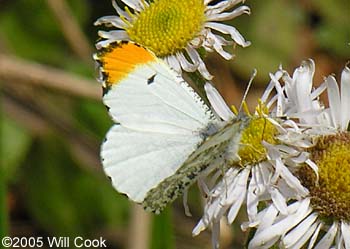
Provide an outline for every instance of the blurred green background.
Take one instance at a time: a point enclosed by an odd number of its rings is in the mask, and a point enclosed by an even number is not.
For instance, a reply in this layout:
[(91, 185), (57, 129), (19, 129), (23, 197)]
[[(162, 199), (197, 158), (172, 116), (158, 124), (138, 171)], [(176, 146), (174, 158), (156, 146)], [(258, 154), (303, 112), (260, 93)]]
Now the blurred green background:
[[(133, 205), (123, 196), (115, 191), (102, 172), (99, 160), (99, 146), (106, 132), (112, 123), (100, 99), (102, 92), (95, 78), (95, 69), (91, 56), (93, 52), (98, 28), (92, 25), (99, 16), (116, 14), (109, 0), (0, 0), (0, 50), (1, 128), (0, 196), (1, 200), (0, 231), (1, 237), (7, 234), (14, 236), (63, 236), (91, 238), (103, 237), (110, 248), (152, 249), (171, 248), (211, 248), (209, 231), (195, 238), (191, 238), (191, 231), (202, 214), (201, 201), (195, 188), (190, 191), (189, 203), (193, 216), (185, 217), (180, 199), (159, 216), (145, 214), (140, 208)], [(305, 58), (313, 58), (316, 63), (315, 83), (321, 83), (323, 77), (331, 73), (339, 75), (350, 55), (350, 2), (346, 0), (249, 0), (244, 3), (252, 8), (252, 16), (242, 16), (230, 21), (253, 45), (244, 49), (236, 47), (236, 58), (228, 63), (213, 53), (207, 57), (208, 69), (215, 77), (214, 82), (229, 104), (239, 104), (245, 86), (253, 69), (257, 69), (258, 73), (248, 99), (253, 106), (268, 81), (268, 73), (276, 71), (281, 63), (290, 73)], [(221, 248), (241, 248), (245, 236), (237, 226), (222, 226)]]

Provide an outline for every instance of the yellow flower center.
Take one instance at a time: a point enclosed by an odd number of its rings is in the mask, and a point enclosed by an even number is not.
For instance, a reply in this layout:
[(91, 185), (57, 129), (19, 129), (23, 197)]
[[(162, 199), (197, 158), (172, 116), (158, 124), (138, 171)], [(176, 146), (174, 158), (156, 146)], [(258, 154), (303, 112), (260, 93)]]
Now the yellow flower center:
[(262, 141), (265, 141), (271, 144), (276, 144), (277, 142), (275, 138), (277, 131), (275, 127), (266, 117), (252, 117), (248, 127), (243, 131), (240, 142), (240, 147), (238, 153), (240, 157), (240, 165), (243, 166), (249, 165), (253, 165), (266, 160), (266, 156), (267, 152), (265, 147), (262, 145)]
[(311, 197), (311, 202), (314, 209), (324, 218), (340, 219), (350, 221), (350, 132), (345, 132), (335, 135), (324, 136), (320, 138), (315, 146), (310, 151), (312, 160), (318, 165), (319, 177), (318, 183), (315, 174), (310, 168), (305, 166), (299, 171), (299, 175), (302, 181), (303, 185), (309, 189)]
[(158, 56), (166, 56), (171, 55), (178, 51), (183, 50), (192, 39), (201, 31), (205, 18), (205, 6), (203, 0), (154, 0), (151, 4), (138, 14), (133, 15), (133, 21), (129, 24), (126, 20), (128, 27), (126, 30), (130, 38), (137, 43), (151, 50)]

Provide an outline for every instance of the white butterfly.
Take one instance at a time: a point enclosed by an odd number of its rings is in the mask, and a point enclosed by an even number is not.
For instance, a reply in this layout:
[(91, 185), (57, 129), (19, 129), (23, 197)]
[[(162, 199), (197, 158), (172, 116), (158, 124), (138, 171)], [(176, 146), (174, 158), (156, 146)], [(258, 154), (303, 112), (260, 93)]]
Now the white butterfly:
[[(240, 121), (235, 120), (231, 112), (225, 104), (225, 108), (213, 108), (223, 110), (219, 114), (226, 122), (215, 116), (210, 109), (186, 82), (169, 68), (166, 64), (149, 51), (131, 42), (116, 42), (93, 56), (100, 64), (100, 80), (103, 84), (104, 90), (103, 102), (107, 107), (112, 118), (116, 123), (108, 132), (101, 149), (101, 157), (105, 173), (111, 178), (114, 188), (120, 192), (125, 194), (132, 200), (138, 203), (142, 203), (145, 209), (158, 213), (170, 202), (178, 196), (196, 180), (197, 176), (213, 162), (222, 163), (226, 160), (233, 160), (233, 155), (237, 150), (241, 130), (248, 120), (240, 119)], [(216, 91), (209, 83), (206, 87), (209, 100), (217, 97)]]

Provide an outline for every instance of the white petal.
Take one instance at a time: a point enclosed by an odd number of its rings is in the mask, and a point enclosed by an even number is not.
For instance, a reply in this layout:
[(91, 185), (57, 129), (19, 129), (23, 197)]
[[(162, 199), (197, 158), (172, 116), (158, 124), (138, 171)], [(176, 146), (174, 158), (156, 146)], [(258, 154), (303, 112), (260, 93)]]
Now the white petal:
[(130, 17), (128, 13), (120, 8), (117, 3), (116, 0), (112, 0), (112, 4), (114, 8), (117, 12), (119, 16), (123, 16), (124, 17), (129, 21), (133, 20), (132, 19), (132, 17)]
[(214, 0), (204, 0), (204, 5), (208, 5), (209, 3), (213, 1)]
[(316, 229), (317, 231), (318, 225), (317, 223), (314, 223), (302, 236), (298, 241), (294, 243), (292, 247), (289, 248), (292, 249), (298, 249), (303, 248), (303, 247), (313, 234)]
[(251, 239), (248, 245), (248, 249), (253, 249), (257, 248), (262, 249), (267, 249), (269, 248), (276, 243), (284, 231), (282, 232), (280, 227), (274, 226), (273, 226), (262, 232), (254, 235), (253, 239)]
[(247, 195), (246, 206), (247, 204), (247, 213), (249, 221), (251, 222), (256, 219), (256, 217), (258, 213), (258, 208), (257, 208), (259, 201), (259, 197), (256, 192), (258, 192), (257, 187), (258, 189), (256, 182), (256, 177), (253, 176), (255, 175), (253, 172), (254, 170), (252, 169), (252, 177), (249, 184)]
[(114, 30), (110, 31), (98, 31), (98, 35), (102, 38), (112, 40), (114, 41), (123, 40), (126, 38), (128, 38), (128, 35), (126, 31), (122, 30)]
[(332, 249), (344, 249), (345, 247), (344, 243), (343, 242), (343, 237), (340, 231), (338, 234), (337, 232), (337, 235), (335, 239), (335, 247), (332, 247)]
[(293, 80), (297, 81), (295, 86), (299, 89), (295, 89), (298, 91), (300, 97), (310, 94), (312, 89), (312, 81), (315, 69), (315, 65), (314, 61), (310, 59), (311, 60), (303, 61), (300, 67), (296, 69), (293, 75)]
[[(315, 63), (311, 60), (303, 61), (300, 67), (295, 70), (293, 76), (292, 80), (288, 79), (288, 76), (284, 78), (286, 85), (286, 92), (288, 97), (290, 101), (291, 108), (294, 108), (296, 113), (301, 113), (312, 110), (312, 98), (311, 100), (312, 81), (315, 69)], [(313, 121), (313, 119), (303, 119), (300, 121), (304, 122), (309, 123)]]
[[(278, 96), (279, 95), (276, 95), (274, 96), (270, 99), (268, 103), (265, 103), (267, 108), (270, 110), (271, 110), (271, 116), (281, 117), (281, 115), (277, 115), (278, 111), (281, 107), (281, 104), (280, 106), (278, 102), (277, 104)], [(273, 107), (273, 105), (277, 102), (276, 107)]]
[(190, 46), (188, 46), (187, 45), (186, 50), (191, 59), (194, 63), (199, 63), (198, 71), (200, 72), (203, 77), (207, 80), (211, 80), (213, 77), (208, 71), (204, 63), (200, 57), (198, 53), (195, 49)]
[(231, 37), (235, 42), (243, 47), (246, 47), (250, 45), (251, 44), (249, 41), (245, 41), (245, 40), (243, 37), (234, 27), (230, 26), (220, 23), (210, 22), (206, 22), (204, 27), (208, 27), (216, 30), (219, 31), (224, 34), (229, 34)]
[(318, 237), (320, 231), (323, 226), (323, 223), (322, 222), (318, 222), (317, 228), (316, 229), (313, 234), (313, 235), (310, 240), (308, 247), (308, 249), (310, 249), (314, 248), (314, 245)]
[(209, 196), (209, 192), (210, 192), (208, 187), (205, 182), (202, 178), (203, 177), (199, 177), (197, 181), (198, 185), (198, 187), (200, 191), (203, 195), (207, 197)]
[(327, 88), (327, 85), (324, 83), (322, 83), (317, 89), (312, 92), (310, 96), (312, 98), (310, 99), (315, 99), (319, 97)]
[[(220, 1), (216, 4), (212, 5), (207, 5), (206, 12), (206, 13), (211, 14), (215, 13), (219, 13), (228, 9), (239, 3), (245, 1), (243, 0), (230, 0), (226, 1)], [(206, 0), (203, 2), (209, 2), (207, 3), (214, 1), (212, 0)]]
[(183, 205), (185, 213), (186, 216), (191, 217), (192, 215), (189, 208), (188, 203), (188, 191), (187, 188), (184, 192), (183, 197)]
[(180, 63), (181, 66), (184, 70), (188, 72), (192, 72), (196, 71), (198, 67), (198, 63), (195, 63), (193, 64), (188, 61), (183, 54), (184, 53), (179, 52), (177, 54), (176, 52), (176, 57)]
[[(301, 184), (298, 178), (293, 175), (287, 167), (285, 167), (281, 162), (281, 176), (286, 182), (289, 186), (296, 190), (299, 195), (302, 196), (306, 196), (308, 193), (307, 189)], [(278, 161), (279, 163), (279, 160)]]
[(344, 240), (345, 246), (346, 249), (350, 249), (350, 224), (349, 224), (344, 221), (342, 221), (341, 224), (341, 232)]
[(111, 27), (111, 26), (124, 29), (126, 25), (125, 24), (119, 17), (115, 16), (105, 16), (98, 19), (94, 22), (94, 25), (101, 25), (103, 24), (107, 26), (107, 27)]
[[(289, 227), (285, 229), (289, 230), (296, 225), (306, 217), (312, 212), (312, 208), (310, 206), (310, 199), (308, 198), (303, 199), (303, 200), (296, 202), (289, 206), (288, 207), (288, 211), (289, 215), (285, 218), (275, 224), (277, 226), (279, 226), (284, 227), (278, 223), (289, 223), (284, 225)], [(299, 204), (297, 205), (293, 205), (294, 204)]]
[(272, 225), (276, 219), (277, 216), (279, 212), (275, 206), (274, 205), (270, 205), (267, 209), (263, 210), (266, 212), (260, 212), (259, 214), (260, 216), (260, 213), (263, 213), (263, 215), (260, 219), (260, 224), (256, 232), (259, 233), (262, 231), (263, 231)]
[(231, 110), (229, 108), (222, 97), (219, 93), (216, 88), (213, 87), (210, 83), (206, 83), (204, 87), (208, 99), (215, 112), (219, 115), (219, 117), (226, 121), (232, 120), (235, 116)]
[(223, 21), (232, 19), (243, 14), (247, 14), (250, 15), (250, 8), (247, 6), (241, 6), (237, 8), (230, 12), (219, 13), (211, 14), (207, 15), (207, 21)]
[(319, 179), (318, 166), (311, 160), (309, 159), (304, 162), (309, 165), (312, 170), (313, 170), (316, 175), (316, 181), (317, 183)]
[(232, 193), (228, 193), (227, 203), (231, 204), (234, 203), (231, 207), (228, 213), (228, 220), (231, 224), (236, 217), (239, 210), (242, 204), (246, 197), (247, 182), (249, 174), (249, 171), (246, 167), (238, 176), (239, 178), (238, 183)]
[[(98, 50), (106, 47), (111, 43), (114, 41), (107, 40), (103, 40), (98, 42), (95, 44), (95, 45)], [(102, 77), (103, 79), (103, 76)]]
[(215, 223), (214, 223), (212, 227), (212, 248), (217, 249), (219, 248), (220, 232), (220, 221)]
[(329, 76), (326, 80), (327, 85), (328, 89), (328, 97), (331, 114), (333, 123), (333, 126), (337, 128), (340, 126), (342, 113), (341, 112), (341, 106), (339, 88), (337, 83), (334, 77), (333, 76)]
[(330, 227), (328, 231), (318, 243), (315, 248), (316, 249), (321, 249), (330, 248), (334, 241), (334, 239), (337, 233), (338, 229), (338, 224), (337, 222), (333, 222), (332, 226)]
[[(282, 88), (278, 80), (282, 77), (282, 72), (280, 71), (278, 71), (274, 74), (269, 74), (271, 78), (271, 80), (265, 90), (261, 98), (261, 99), (264, 103), (267, 102), (269, 96), (274, 88), (279, 89), (281, 89)], [(272, 79), (273, 77), (273, 81)]]
[[(259, 178), (259, 182), (257, 179), (257, 184), (259, 184), (259, 186), (259, 189), (261, 189), (261, 191), (267, 187), (265, 186), (271, 182), (273, 167), (270, 162), (266, 161), (259, 163), (259, 170), (261, 177), (261, 182)], [(260, 186), (260, 185), (264, 185), (262, 186)]]
[(264, 230), (259, 227), (250, 243), (249, 242), (248, 248), (268, 248), (274, 244), (279, 238), (282, 235), (292, 228), (307, 216), (311, 211), (309, 204), (309, 199), (304, 199), (303, 201), (297, 202), (293, 205), (294, 204), (290, 205), (294, 207), (299, 206), (296, 212), (279, 221), (271, 226), (264, 226)]
[(212, 196), (216, 197), (221, 195), (223, 192), (227, 193), (228, 189), (229, 188), (234, 187), (233, 185), (238, 181), (239, 177), (237, 177), (240, 172), (241, 171), (237, 168), (233, 167), (229, 169), (225, 174), (222, 181), (219, 182), (212, 191), (211, 197)]
[(206, 37), (205, 42), (203, 45), (205, 48), (205, 49), (210, 51), (213, 47), (224, 59), (229, 60), (233, 58), (233, 55), (232, 55), (224, 50), (223, 47), (231, 43), (220, 36), (214, 34), (209, 30)]
[(350, 68), (346, 66), (343, 71), (341, 77), (341, 112), (342, 116), (341, 125), (342, 130), (345, 131), (347, 128), (349, 124), (350, 116)]
[[(284, 246), (287, 248), (295, 247), (296, 242), (297, 243), (301, 246), (312, 236), (312, 232), (311, 234), (309, 233), (307, 238), (303, 237), (309, 230), (314, 231), (317, 227), (317, 223), (315, 223), (316, 220), (318, 216), (317, 213), (313, 213), (310, 215), (297, 226), (282, 239)], [(301, 240), (300, 242), (298, 241)], [(304, 243), (301, 242), (303, 241)]]
[(179, 74), (181, 74), (182, 70), (181, 71), (181, 67), (178, 60), (177, 60), (176, 56), (172, 55), (165, 57), (165, 59), (167, 63), (173, 70)]
[[(112, 43), (118, 41), (119, 41), (119, 39), (115, 38), (112, 39), (102, 40), (96, 43), (96, 45), (95, 45), (97, 49), (99, 49), (104, 48), (108, 46)], [(120, 40), (128, 41), (129, 41), (129, 37), (124, 37)]]
[[(235, 193), (237, 186), (240, 181), (241, 175), (238, 175), (240, 169), (230, 168), (225, 174), (224, 178), (216, 185), (212, 191), (212, 193), (208, 195), (207, 202), (204, 209), (204, 214), (202, 218), (193, 230), (193, 236), (197, 235), (211, 224), (219, 222), (221, 218), (226, 211), (230, 206), (235, 199), (239, 194)], [(234, 200), (230, 200), (230, 198), (234, 197)]]
[[(301, 152), (300, 155), (298, 155), (290, 159), (296, 164), (299, 164), (304, 163), (308, 160), (309, 156), (309, 153), (307, 152)], [(291, 152), (289, 155), (293, 155)], [(292, 148), (291, 149), (292, 151)]]
[[(278, 117), (280, 117), (284, 115), (284, 112), (285, 106), (284, 102), (287, 102), (283, 99), (285, 99), (285, 95), (282, 87), (279, 81), (282, 77), (283, 75), (283, 71), (279, 70), (273, 75), (274, 74), (270, 74), (270, 78), (271, 78), (270, 84), (273, 85), (277, 93), (277, 101), (275, 115)], [(269, 104), (270, 106), (270, 102), (271, 102), (270, 100)]]
[(138, 11), (139, 12), (143, 10), (144, 8), (142, 2), (138, 0), (122, 0), (124, 3), (133, 9)]
[(233, 224), (232, 223), (235, 219), (237, 215), (240, 208), (241, 207), (246, 195), (246, 191), (240, 193), (242, 194), (238, 196), (238, 197), (232, 206), (231, 206), (227, 216), (229, 224)]
[(293, 118), (301, 120), (307, 120), (307, 122), (303, 122), (309, 125), (307, 126), (310, 127), (317, 124), (316, 118), (322, 113), (322, 109), (321, 108), (313, 109), (316, 106), (313, 101), (310, 101), (310, 109), (306, 111), (307, 110), (299, 111), (295, 109), (290, 109), (289, 111), (285, 111), (286, 116), (290, 117), (288, 118)]
[(264, 161), (256, 165), (251, 168), (251, 178), (248, 190), (249, 192), (253, 192), (254, 197), (255, 196), (259, 196), (263, 194), (266, 190), (267, 185), (270, 183), (271, 175), (271, 166), (268, 162)]
[(273, 202), (273, 203), (280, 212), (281, 214), (286, 215), (287, 215), (287, 207), (286, 200), (282, 194), (274, 187), (272, 187), (271, 189), (270, 187), (269, 193), (271, 194), (271, 198)]
[(207, 225), (204, 224), (203, 219), (201, 219), (197, 224), (193, 230), (192, 231), (192, 236), (196, 236), (200, 234), (200, 233), (206, 229)]

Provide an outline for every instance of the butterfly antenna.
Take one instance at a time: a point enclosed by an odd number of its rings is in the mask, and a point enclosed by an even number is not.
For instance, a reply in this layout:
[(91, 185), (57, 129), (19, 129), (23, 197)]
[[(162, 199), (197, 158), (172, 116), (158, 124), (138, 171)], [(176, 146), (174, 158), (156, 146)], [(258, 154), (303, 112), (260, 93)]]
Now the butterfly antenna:
[(247, 96), (253, 81), (257, 74), (257, 70), (255, 69), (254, 69), (249, 81), (243, 97), (240, 105), (238, 113), (240, 113)]

